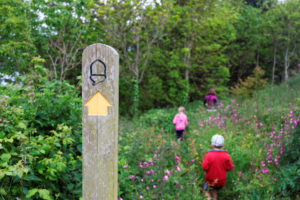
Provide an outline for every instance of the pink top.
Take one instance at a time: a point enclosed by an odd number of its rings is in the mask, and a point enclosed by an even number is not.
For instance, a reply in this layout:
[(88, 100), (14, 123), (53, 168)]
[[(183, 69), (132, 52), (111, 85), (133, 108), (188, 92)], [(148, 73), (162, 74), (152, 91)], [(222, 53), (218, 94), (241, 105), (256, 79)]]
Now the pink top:
[(175, 129), (178, 130), (185, 130), (185, 128), (188, 123), (187, 116), (183, 113), (180, 113), (176, 114), (173, 120), (173, 124), (175, 124)]

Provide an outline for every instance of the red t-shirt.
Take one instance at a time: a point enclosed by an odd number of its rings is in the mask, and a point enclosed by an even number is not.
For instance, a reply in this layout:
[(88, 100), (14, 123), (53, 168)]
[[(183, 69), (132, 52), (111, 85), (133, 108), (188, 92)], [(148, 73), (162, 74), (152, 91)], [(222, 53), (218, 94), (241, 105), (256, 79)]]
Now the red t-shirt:
[(209, 151), (205, 156), (203, 161), (202, 164), (202, 169), (206, 171), (205, 180), (210, 186), (219, 187), (224, 186), (225, 184), (226, 176), (226, 172), (232, 169), (233, 168), (233, 164), (228, 153), (225, 151)]

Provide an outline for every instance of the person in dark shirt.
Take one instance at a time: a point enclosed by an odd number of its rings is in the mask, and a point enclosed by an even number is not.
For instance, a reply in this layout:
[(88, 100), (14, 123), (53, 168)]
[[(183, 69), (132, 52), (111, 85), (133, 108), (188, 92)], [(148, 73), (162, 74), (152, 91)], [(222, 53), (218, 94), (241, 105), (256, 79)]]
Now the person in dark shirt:
[(207, 94), (204, 99), (204, 106), (206, 106), (208, 112), (209, 111), (217, 111), (215, 110), (217, 107), (218, 99), (216, 95), (216, 92), (214, 88), (210, 88), (209, 92)]

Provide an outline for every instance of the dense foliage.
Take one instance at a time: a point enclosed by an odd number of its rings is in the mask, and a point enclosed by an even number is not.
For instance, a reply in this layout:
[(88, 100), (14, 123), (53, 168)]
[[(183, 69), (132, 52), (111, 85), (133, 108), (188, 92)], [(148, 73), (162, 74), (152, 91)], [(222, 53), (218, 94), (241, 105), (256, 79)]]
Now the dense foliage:
[[(12, 85), (0, 86), (0, 117), (1, 121), (0, 126), (0, 180), (1, 178), (0, 193), (2, 199), (79, 199), (81, 195), (82, 180), (81, 167), (81, 100), (78, 96), (76, 89), (65, 82), (53, 81), (47, 81), (48, 72), (39, 65), (36, 65), (31, 75), (26, 77), (19, 77), (20, 84), (16, 85)], [(39, 75), (44, 73), (44, 78)]]
[(286, 80), (300, 72), (299, 56), (300, 52), (300, 42), (299, 38), (300, 26), (300, 0), (279, 1), (275, 0), (254, 1), (232, 0), (221, 1), (217, 0), (163, 0), (157, 1), (137, 0), (108, 0), (104, 1), (82, 0), (56, 0), (46, 1), (0, 0), (0, 38), (0, 81), (5, 80), (11, 82), (4, 74), (15, 75), (29, 73), (32, 69), (31, 61), (33, 57), (39, 57), (46, 60), (44, 64), (49, 71), (48, 77), (52, 80), (67, 80), (73, 85), (77, 84), (81, 73), (81, 55), (84, 48), (91, 44), (100, 42), (110, 45), (120, 53), (120, 109), (121, 115), (136, 116), (149, 109), (170, 106), (176, 106), (201, 99), (210, 87), (215, 87), (220, 96), (224, 96), (241, 80), (245, 80), (253, 71), (256, 66), (260, 66), (265, 72), (264, 78), (273, 84)]
[[(82, 194), (81, 119), (81, 53), (86, 46), (98, 42), (112, 45), (120, 54), (120, 114), (119, 161), (119, 197), (123, 199), (205, 199), (205, 193), (201, 190), (204, 175), (201, 164), (204, 155), (210, 148), (210, 137), (216, 133), (225, 135), (226, 149), (231, 156), (235, 165), (234, 170), (228, 174), (226, 186), (219, 193), (225, 199), (299, 199), (299, 175), (300, 93), (300, 0), (141, 0), (0, 0), (0, 199), (80, 199)], [(189, 123), (184, 142), (176, 143), (172, 121), (178, 105), (186, 105)], [(205, 111), (200, 100), (210, 87), (214, 87), (222, 100), (219, 111), (212, 114)], [(141, 116), (133, 121), (128, 120), (133, 116)]]
[(300, 84), (295, 84), (300, 81), (300, 75), (291, 82), (277, 87), (268, 88), (257, 93), (252, 99), (240, 102), (234, 100), (226, 99), (220, 103), (220, 107), (216, 113), (206, 113), (201, 102), (195, 102), (187, 106), (187, 113), (189, 120), (189, 125), (183, 142), (176, 142), (172, 119), (176, 112), (176, 108), (165, 110), (152, 110), (145, 114), (135, 122), (121, 121), (119, 163), (119, 181), (120, 189), (119, 194), (121, 200), (134, 199), (206, 199), (202, 187), (204, 183), (204, 172), (201, 168), (203, 157), (211, 148), (210, 139), (215, 133), (222, 134), (225, 138), (225, 149), (230, 155), (234, 164), (234, 169), (227, 174), (226, 186), (219, 191), (220, 199), (299, 199), (299, 187), (297, 183), (300, 179), (299, 172), (299, 161), (300, 107)]
[[(204, 173), (200, 166), (204, 155), (210, 148), (210, 137), (216, 133), (224, 135), (226, 142), (225, 150), (229, 152), (235, 165), (234, 170), (228, 173), (227, 185), (219, 192), (223, 199), (267, 199), (271, 198), (292, 199), (298, 198), (299, 188), (299, 155), (300, 91), (300, 75), (284, 84), (255, 92), (254, 98), (241, 102), (228, 99), (221, 101), (219, 111), (212, 114), (205, 111), (201, 102), (195, 102), (187, 106), (187, 114), (189, 118), (189, 125), (183, 142), (177, 142), (175, 138), (174, 127), (171, 122), (176, 112), (176, 108), (151, 110), (133, 122), (125, 119), (120, 119), (119, 156), (119, 197), (125, 199), (195, 199), (204, 198), (205, 194), (201, 189), (203, 183)], [(76, 88), (63, 81), (48, 80), (48, 71), (42, 65), (43, 60), (36, 58), (31, 61), (34, 69), (30, 75), (17, 77), (18, 84), (1, 86), (0, 123), (0, 177), (1, 181), (0, 192), (1, 197), (5, 199), (80, 199), (81, 195), (82, 174), (81, 167), (81, 100), (78, 95)]]

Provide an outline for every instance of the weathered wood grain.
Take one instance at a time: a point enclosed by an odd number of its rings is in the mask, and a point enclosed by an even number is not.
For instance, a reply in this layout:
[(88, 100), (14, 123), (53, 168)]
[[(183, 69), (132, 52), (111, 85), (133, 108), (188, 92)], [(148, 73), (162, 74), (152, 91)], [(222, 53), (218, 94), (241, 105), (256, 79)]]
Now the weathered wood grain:
[[(117, 183), (118, 173), (117, 165), (118, 157), (118, 115), (119, 93), (119, 55), (112, 47), (102, 44), (94, 44), (89, 46), (84, 50), (82, 58), (82, 132), (83, 180), (83, 200), (117, 200), (118, 185)], [(88, 115), (88, 107), (84, 106), (98, 91), (109, 101), (111, 105), (108, 109), (107, 115)], [(106, 64), (106, 71), (107, 77), (105, 81), (93, 86), (89, 76), (90, 76), (90, 64), (98, 58)]]

